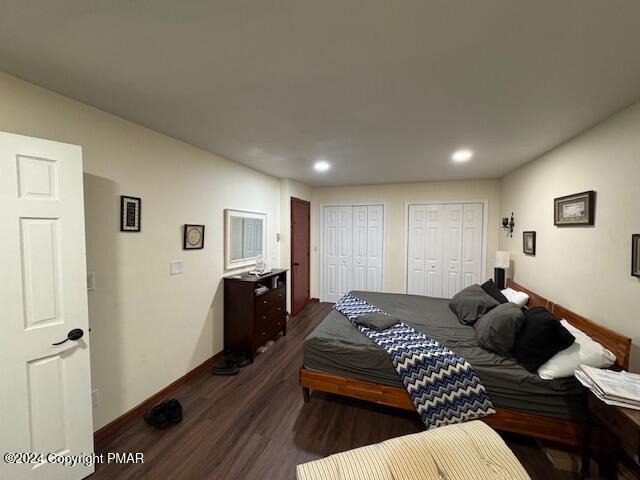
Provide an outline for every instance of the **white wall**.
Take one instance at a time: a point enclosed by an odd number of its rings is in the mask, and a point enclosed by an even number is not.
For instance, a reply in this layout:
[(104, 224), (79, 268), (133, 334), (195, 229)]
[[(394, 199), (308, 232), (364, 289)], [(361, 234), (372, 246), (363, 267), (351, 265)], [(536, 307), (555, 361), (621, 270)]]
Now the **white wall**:
[[(87, 253), (88, 270), (95, 272), (96, 289), (88, 295), (91, 334), (92, 384), (99, 389), (100, 403), (94, 411), (94, 428), (99, 428), (166, 386), (223, 348), (222, 286), (223, 264), (223, 208), (231, 208), (265, 212), (268, 216), (268, 262), (279, 266), (280, 252), (274, 237), (280, 226), (280, 184), (278, 180), (98, 110), (0, 73), (0, 130), (76, 144), (83, 146)], [(142, 197), (142, 233), (119, 233), (119, 198), (122, 194)], [(181, 226), (186, 223), (206, 224), (205, 249), (183, 252)], [(169, 261), (184, 260), (184, 274), (169, 277)]]
[[(633, 338), (631, 370), (640, 372), (640, 357), (637, 346), (640, 341), (640, 279), (630, 276), (631, 254), (631, 234), (640, 232), (640, 103), (627, 109), (502, 179), (501, 211), (504, 217), (514, 211), (516, 226), (513, 239), (501, 235), (501, 248), (510, 250), (513, 261), (513, 274), (516, 281), (559, 304)], [(559, 228), (554, 226), (553, 198), (594, 189), (597, 193), (594, 227)], [(535, 230), (537, 234), (537, 253), (534, 258), (522, 254), (522, 231)]]
[(321, 205), (330, 205), (368, 203), (385, 204), (385, 215), (387, 219), (385, 227), (385, 245), (386, 251), (385, 268), (385, 292), (404, 293), (405, 259), (405, 211), (407, 202), (415, 202), (467, 200), (487, 200), (489, 213), (488, 218), (488, 239), (486, 247), (487, 263), (487, 278), (492, 277), (495, 255), (498, 244), (498, 232), (496, 226), (499, 222), (499, 180), (473, 180), (475, 181), (433, 182), (363, 186), (314, 188), (312, 194), (311, 233), (312, 252), (311, 257), (311, 297), (320, 297), (319, 274), (319, 253), (320, 246), (319, 229)]
[(291, 313), (291, 278), (290, 274), (291, 266), (291, 251), (290, 247), (291, 243), (290, 239), (291, 233), (290, 223), (291, 213), (291, 198), (293, 197), (311, 202), (312, 194), (312, 188), (306, 185), (296, 181), (288, 179), (281, 179), (280, 184), (280, 214), (281, 222), (280, 231), (281, 235), (280, 252), (281, 265), (285, 268), (289, 269), (287, 284), (287, 311)]

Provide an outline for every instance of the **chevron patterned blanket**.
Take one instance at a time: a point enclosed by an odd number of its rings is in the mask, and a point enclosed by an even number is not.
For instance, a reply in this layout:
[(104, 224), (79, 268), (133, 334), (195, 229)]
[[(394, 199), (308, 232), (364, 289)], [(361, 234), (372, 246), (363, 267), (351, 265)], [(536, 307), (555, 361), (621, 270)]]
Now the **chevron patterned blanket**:
[[(354, 325), (362, 332), (388, 353), (420, 416), (427, 429), (479, 418), (494, 413), (495, 409), (476, 373), (465, 359), (437, 342), (403, 323), (399, 323), (383, 331), (378, 331), (362, 326)], [(374, 312), (384, 312), (379, 308), (347, 293), (333, 307), (353, 322), (358, 316)]]

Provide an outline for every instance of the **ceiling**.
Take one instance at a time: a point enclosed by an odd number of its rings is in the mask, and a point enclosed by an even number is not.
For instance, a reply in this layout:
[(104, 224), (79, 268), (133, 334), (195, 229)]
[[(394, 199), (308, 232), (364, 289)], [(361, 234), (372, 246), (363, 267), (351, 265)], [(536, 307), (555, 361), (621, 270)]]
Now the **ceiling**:
[[(188, 0), (91, 0), (3, 0), (0, 15), (0, 70), (270, 174), (295, 179), (313, 185), (364, 184), (499, 177), (640, 99), (640, 3), (636, 0), (448, 0)], [(449, 156), (458, 147), (469, 147), (477, 153), (469, 163), (454, 165)], [(314, 171), (311, 165), (320, 158), (333, 165), (324, 175)]]

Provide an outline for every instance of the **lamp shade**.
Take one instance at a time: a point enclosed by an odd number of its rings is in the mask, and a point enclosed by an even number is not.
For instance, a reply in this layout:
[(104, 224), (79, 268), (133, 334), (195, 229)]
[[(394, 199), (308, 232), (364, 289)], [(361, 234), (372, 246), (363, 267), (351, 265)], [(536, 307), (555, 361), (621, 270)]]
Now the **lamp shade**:
[(499, 268), (508, 269), (510, 265), (510, 253), (507, 251), (497, 251), (496, 254), (496, 265), (495, 263), (496, 268)]

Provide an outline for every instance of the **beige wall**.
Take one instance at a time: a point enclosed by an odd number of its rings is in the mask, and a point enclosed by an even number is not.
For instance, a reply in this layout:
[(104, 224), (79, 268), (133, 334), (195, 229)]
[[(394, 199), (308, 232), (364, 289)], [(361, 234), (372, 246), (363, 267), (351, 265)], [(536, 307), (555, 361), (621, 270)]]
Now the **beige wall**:
[[(83, 146), (87, 256), (88, 270), (95, 272), (96, 290), (89, 293), (91, 337), (92, 383), (99, 391), (100, 403), (94, 410), (94, 428), (99, 428), (169, 384), (223, 348), (222, 293), (221, 278), (223, 274), (223, 208), (232, 208), (265, 212), (268, 216), (268, 262), (279, 266), (280, 252), (274, 237), (280, 226), (280, 181), (276, 179), (87, 106), (0, 73), (0, 130), (76, 144)], [(142, 233), (120, 233), (118, 211), (120, 194), (142, 197)], [(196, 251), (182, 251), (181, 226), (185, 223), (206, 224), (205, 249)], [(184, 274), (169, 276), (169, 261), (184, 260)]]
[[(514, 211), (516, 226), (513, 238), (501, 237), (501, 248), (511, 250), (515, 280), (562, 305), (626, 335), (637, 345), (640, 341), (640, 279), (630, 276), (631, 234), (640, 232), (640, 132), (640, 104), (636, 104), (502, 179), (501, 209), (504, 216)], [(597, 193), (595, 227), (559, 228), (553, 225), (553, 198), (580, 192), (594, 189)], [(535, 230), (537, 234), (537, 253), (534, 258), (522, 254), (522, 230)], [(631, 370), (640, 371), (640, 356), (636, 345), (632, 349)]]
[(312, 244), (311, 271), (311, 297), (320, 297), (319, 272), (319, 253), (320, 248), (319, 229), (320, 211), (321, 205), (330, 205), (366, 203), (385, 204), (385, 214), (387, 218), (385, 228), (386, 257), (385, 262), (385, 291), (389, 292), (404, 293), (405, 212), (407, 202), (449, 201), (460, 200), (488, 201), (488, 239), (486, 248), (487, 262), (487, 276), (492, 277), (495, 254), (498, 243), (498, 229), (494, 227), (499, 224), (499, 180), (473, 180), (475, 181), (434, 182), (343, 187), (314, 188), (312, 196), (311, 238)]
[[(291, 198), (293, 197), (304, 200), (311, 201), (312, 195), (312, 188), (306, 185), (296, 181), (288, 179), (281, 179), (280, 184), (280, 214), (281, 222), (280, 231), (281, 235), (280, 252), (281, 264), (283, 268), (291, 269), (290, 244), (290, 240), (291, 230), (290, 226), (291, 208)], [(289, 271), (287, 286), (287, 311), (291, 312), (291, 307), (290, 282), (291, 278)]]

